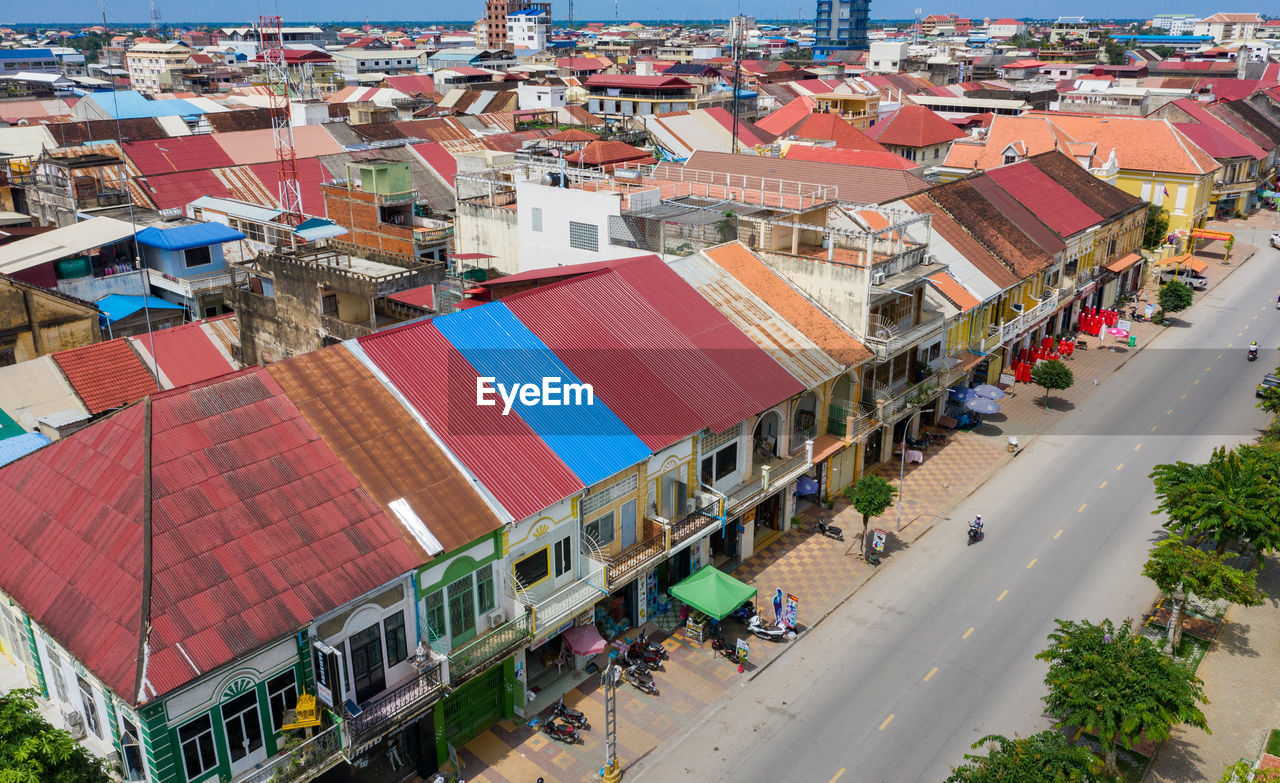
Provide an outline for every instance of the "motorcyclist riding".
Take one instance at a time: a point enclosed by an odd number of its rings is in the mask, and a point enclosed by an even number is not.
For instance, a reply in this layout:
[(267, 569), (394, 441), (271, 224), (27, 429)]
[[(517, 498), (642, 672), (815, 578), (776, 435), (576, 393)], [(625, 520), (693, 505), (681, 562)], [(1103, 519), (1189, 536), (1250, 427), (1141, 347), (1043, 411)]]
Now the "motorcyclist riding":
[(983, 525), (981, 514), (975, 515), (975, 519), (969, 525), (971, 531), (975, 533), (981, 533)]
[(1256, 341), (1255, 341), (1250, 344), (1248, 351), (1248, 356), (1251, 360), (1256, 358), (1258, 351), (1258, 345)]

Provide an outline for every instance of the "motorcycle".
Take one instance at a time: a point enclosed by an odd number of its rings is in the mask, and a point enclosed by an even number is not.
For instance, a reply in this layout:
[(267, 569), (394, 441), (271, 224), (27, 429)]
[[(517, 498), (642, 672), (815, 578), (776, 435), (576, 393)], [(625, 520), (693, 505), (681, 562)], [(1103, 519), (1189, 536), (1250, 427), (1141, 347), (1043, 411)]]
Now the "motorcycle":
[(772, 641), (790, 640), (795, 638), (796, 634), (792, 628), (784, 624), (768, 624), (757, 613), (748, 621), (748, 631), (760, 638)]
[(569, 744), (576, 744), (581, 738), (577, 728), (567, 723), (557, 723), (554, 716), (545, 721), (542, 725), (542, 730), (555, 740)]
[(629, 662), (641, 664), (643, 668), (660, 670), (664, 668), (662, 661), (662, 655), (640, 639), (629, 644), (625, 653), (625, 657)]
[(669, 658), (668, 652), (662, 645), (653, 643), (648, 640), (647, 631), (642, 631), (639, 636), (637, 642), (644, 648), (652, 651), (658, 655), (661, 659), (666, 660)]
[(634, 665), (626, 667), (623, 671), (623, 679), (630, 683), (636, 688), (651, 695), (658, 696), (659, 692), (649, 671), (640, 666)]
[(558, 718), (579, 729), (589, 729), (590, 727), (584, 714), (578, 710), (567, 707), (564, 703), (563, 697), (561, 697), (554, 709), (552, 715), (552, 719)]
[(982, 528), (978, 526), (970, 525), (968, 532), (968, 539), (967, 544), (970, 545), (981, 541), (984, 537), (984, 532)]
[(1247, 355), (1250, 362), (1257, 360), (1258, 353), (1257, 348), (1250, 348)]
[(739, 608), (734, 611), (728, 616), (746, 622), (756, 613), (755, 607), (752, 601), (748, 600), (742, 604)]
[(844, 541), (842, 529), (836, 526), (830, 525), (822, 518), (818, 518), (815, 529), (822, 534), (830, 538), (840, 541)]
[(720, 626), (717, 625), (715, 633), (711, 641), (711, 647), (716, 653), (723, 654), (727, 658), (734, 661), (738, 661), (736, 649), (736, 646), (732, 646), (725, 642)]

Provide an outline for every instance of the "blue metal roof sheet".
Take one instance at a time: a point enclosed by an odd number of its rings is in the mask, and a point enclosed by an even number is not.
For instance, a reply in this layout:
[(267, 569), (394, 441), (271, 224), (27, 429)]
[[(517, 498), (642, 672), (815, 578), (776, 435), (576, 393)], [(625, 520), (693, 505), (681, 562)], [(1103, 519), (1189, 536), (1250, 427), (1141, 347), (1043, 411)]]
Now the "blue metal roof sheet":
[[(515, 384), (543, 384), (545, 378), (559, 378), (562, 385), (582, 383), (549, 347), (539, 339), (500, 301), (435, 319), (432, 324), (481, 375), (493, 377), (496, 383), (509, 389)], [(589, 486), (648, 458), (651, 450), (597, 397), (590, 404), (550, 405), (527, 405), (517, 400), (512, 408), (585, 485)]]
[(206, 114), (205, 110), (183, 99), (150, 100), (137, 91), (129, 90), (121, 90), (112, 92), (97, 92), (92, 94), (92, 98), (112, 119), (153, 118), (170, 116), (189, 117), (196, 117)]
[(183, 306), (152, 296), (146, 296), (111, 294), (97, 301), (96, 305), (109, 322), (117, 321), (135, 313), (144, 307), (144, 298), (146, 306), (152, 309), (174, 309), (183, 310)]
[(6, 465), (39, 449), (53, 442), (46, 436), (39, 433), (28, 433), (0, 440), (0, 466)]
[(185, 225), (162, 229), (152, 226), (147, 227), (138, 232), (136, 240), (139, 244), (166, 250), (181, 250), (218, 244), (245, 239), (244, 234), (224, 224), (215, 222), (202, 223)]

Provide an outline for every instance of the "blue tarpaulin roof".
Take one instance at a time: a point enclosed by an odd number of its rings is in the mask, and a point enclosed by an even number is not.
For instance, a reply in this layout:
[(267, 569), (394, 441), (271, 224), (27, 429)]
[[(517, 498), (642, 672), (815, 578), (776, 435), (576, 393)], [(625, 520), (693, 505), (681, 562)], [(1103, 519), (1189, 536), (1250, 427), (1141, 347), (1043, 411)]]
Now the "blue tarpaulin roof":
[(294, 227), (294, 234), (308, 241), (319, 239), (336, 237), (348, 233), (347, 229), (331, 221), (318, 218), (311, 218)]
[(180, 99), (150, 100), (137, 91), (126, 90), (122, 91), (93, 93), (92, 100), (114, 119), (154, 118), (168, 116), (194, 117), (206, 114), (204, 110), (185, 100)]
[(97, 301), (97, 306), (109, 322), (115, 322), (127, 317), (143, 309), (145, 298), (147, 307), (151, 309), (180, 310), (184, 309), (182, 305), (175, 304), (153, 296), (145, 296), (111, 294)]
[[(561, 386), (582, 383), (556, 355), (500, 301), (437, 318), (433, 322), (439, 331), (481, 376), (489, 376), (508, 389), (517, 384), (536, 384), (541, 387), (545, 378), (558, 378)], [(582, 482), (590, 486), (648, 458), (651, 450), (597, 397), (589, 404), (547, 405), (524, 405), (518, 399), (512, 408)], [(475, 401), (457, 401), (463, 405)]]
[(6, 465), (39, 449), (53, 442), (46, 436), (39, 433), (28, 433), (18, 436), (0, 440), (0, 466)]
[(223, 224), (215, 222), (202, 223), (185, 225), (162, 229), (154, 227), (147, 227), (137, 233), (137, 242), (142, 245), (167, 250), (182, 250), (244, 239), (244, 234)]

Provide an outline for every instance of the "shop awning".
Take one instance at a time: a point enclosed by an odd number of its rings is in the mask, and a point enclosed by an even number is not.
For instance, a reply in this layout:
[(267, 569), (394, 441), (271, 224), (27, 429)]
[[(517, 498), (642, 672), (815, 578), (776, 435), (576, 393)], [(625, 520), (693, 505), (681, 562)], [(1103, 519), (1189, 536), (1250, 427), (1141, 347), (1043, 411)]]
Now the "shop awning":
[(563, 638), (575, 655), (594, 655), (603, 652), (607, 649), (607, 643), (603, 638), (594, 624), (590, 624), (571, 627), (563, 632)]
[(1105, 269), (1118, 274), (1123, 272), (1142, 260), (1141, 254), (1136, 252), (1131, 252), (1107, 264)]
[(1177, 267), (1188, 268), (1198, 274), (1203, 274), (1208, 267), (1207, 262), (1195, 258), (1189, 254), (1181, 254), (1183, 255), (1174, 256), (1157, 261), (1154, 265), (1161, 267), (1172, 266)]
[(720, 571), (712, 566), (705, 566), (696, 573), (671, 588), (670, 594), (684, 603), (708, 615), (718, 621), (722, 619), (747, 601), (754, 599), (757, 593), (756, 589)]
[(1205, 229), (1196, 229), (1191, 231), (1192, 238), (1228, 241), (1234, 237), (1230, 232)]

